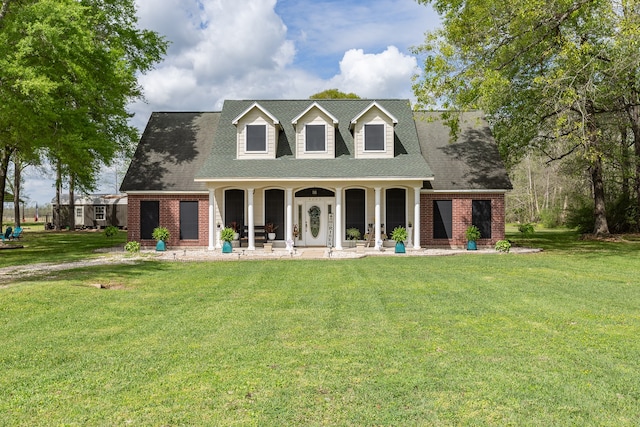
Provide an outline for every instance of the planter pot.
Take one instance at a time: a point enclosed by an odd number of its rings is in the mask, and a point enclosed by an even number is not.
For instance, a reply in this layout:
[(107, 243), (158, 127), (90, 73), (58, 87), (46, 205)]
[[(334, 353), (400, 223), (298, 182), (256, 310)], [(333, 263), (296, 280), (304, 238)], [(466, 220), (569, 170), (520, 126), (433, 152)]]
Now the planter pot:
[(163, 241), (161, 240), (157, 242), (156, 247), (156, 251), (165, 251), (166, 249), (166, 243)]
[(405, 253), (405, 246), (403, 242), (397, 242), (395, 246), (395, 253)]
[(276, 236), (276, 233), (268, 233), (268, 240), (272, 240), (271, 241), (275, 240)]
[(222, 247), (222, 253), (232, 253), (232, 247), (231, 242), (227, 241), (224, 241)]
[(239, 240), (239, 233), (234, 233), (234, 240)]
[(467, 246), (467, 250), (477, 250), (477, 245), (475, 241), (468, 241)]

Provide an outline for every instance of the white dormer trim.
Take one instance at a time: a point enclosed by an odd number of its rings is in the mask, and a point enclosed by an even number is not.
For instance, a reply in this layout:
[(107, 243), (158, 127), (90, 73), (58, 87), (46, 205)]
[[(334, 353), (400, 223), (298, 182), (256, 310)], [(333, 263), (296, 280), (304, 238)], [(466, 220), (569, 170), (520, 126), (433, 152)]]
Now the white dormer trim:
[(360, 113), (353, 118), (350, 123), (350, 130), (353, 130), (359, 119), (372, 109), (374, 107), (378, 109), (388, 117), (392, 122), (394, 126), (397, 125), (398, 121), (397, 118), (390, 113), (383, 107), (375, 101), (366, 108)]
[(269, 118), (273, 123), (273, 125), (280, 128), (281, 127), (280, 122), (276, 117), (258, 103), (254, 102), (250, 107), (245, 110), (232, 121), (233, 126), (237, 126), (240, 120), (249, 113), (252, 109), (256, 108)]
[[(335, 158), (335, 141), (339, 120), (332, 114), (316, 102), (312, 102), (309, 106), (292, 120), (292, 124), (295, 130), (296, 158), (301, 159), (326, 159)], [(307, 151), (307, 128), (311, 125), (320, 125), (324, 126), (324, 149), (316, 151)]]
[(309, 112), (312, 108), (317, 108), (323, 113), (330, 118), (334, 126), (337, 126), (339, 122), (337, 118), (324, 108), (316, 102), (314, 102), (310, 105), (301, 113), (292, 120), (292, 126), (296, 127), (299, 120)]
[[(277, 145), (279, 133), (282, 129), (280, 121), (272, 114), (257, 102), (253, 102), (250, 107), (246, 109), (231, 122), (236, 128), (236, 159), (276, 159)], [(264, 149), (254, 150), (249, 150), (248, 143), (248, 134), (250, 126), (265, 126), (265, 132), (264, 139), (265, 145)]]

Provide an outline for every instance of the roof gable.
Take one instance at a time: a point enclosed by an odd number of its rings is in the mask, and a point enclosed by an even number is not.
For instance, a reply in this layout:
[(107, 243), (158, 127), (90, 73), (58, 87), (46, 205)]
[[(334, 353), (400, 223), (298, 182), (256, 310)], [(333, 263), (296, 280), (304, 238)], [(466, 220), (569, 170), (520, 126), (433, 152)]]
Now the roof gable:
[(254, 108), (260, 111), (272, 121), (273, 125), (277, 126), (281, 125), (280, 124), (279, 120), (272, 114), (267, 110), (261, 106), (258, 102), (254, 102), (254, 103), (236, 117), (232, 122), (233, 125), (237, 125), (242, 118), (251, 112)]
[(292, 119), (292, 123), (295, 127), (299, 120), (303, 117), (310, 111), (314, 108), (318, 109), (323, 113), (330, 118), (334, 126), (338, 124), (339, 120), (332, 114), (316, 102), (314, 102), (297, 116)]
[(372, 109), (376, 108), (388, 117), (394, 124), (398, 124), (398, 119), (395, 117), (388, 111), (383, 107), (376, 101), (373, 101), (368, 107), (363, 110), (353, 118), (350, 122), (350, 127), (353, 128), (358, 121), (360, 119)]

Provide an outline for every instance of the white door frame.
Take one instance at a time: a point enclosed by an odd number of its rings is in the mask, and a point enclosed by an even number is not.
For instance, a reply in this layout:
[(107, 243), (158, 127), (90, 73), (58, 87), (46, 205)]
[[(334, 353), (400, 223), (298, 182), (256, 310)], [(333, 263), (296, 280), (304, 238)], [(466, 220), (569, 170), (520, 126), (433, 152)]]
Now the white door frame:
[[(300, 198), (296, 199), (296, 206), (301, 206), (302, 210), (302, 223), (300, 226), (300, 235), (301, 239), (297, 243), (301, 246), (315, 246), (322, 247), (333, 246), (335, 221), (334, 214), (335, 198), (331, 197), (310, 197), (308, 198)], [(312, 220), (310, 210), (315, 206), (319, 207), (318, 227), (319, 225), (318, 235), (313, 238), (312, 229)]]

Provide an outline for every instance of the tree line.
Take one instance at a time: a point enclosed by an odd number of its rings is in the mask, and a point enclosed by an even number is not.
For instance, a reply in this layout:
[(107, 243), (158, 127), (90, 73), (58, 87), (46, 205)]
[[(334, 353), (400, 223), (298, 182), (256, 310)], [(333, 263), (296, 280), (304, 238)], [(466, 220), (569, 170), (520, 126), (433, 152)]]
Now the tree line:
[[(20, 200), (21, 171), (28, 165), (51, 164), (56, 170), (56, 196), (59, 204), (61, 187), (68, 186), (72, 204), (75, 190), (88, 192), (95, 188), (97, 176), (102, 165), (109, 165), (117, 156), (130, 154), (138, 139), (137, 130), (129, 124), (130, 114), (126, 107), (133, 100), (142, 96), (137, 77), (152, 68), (166, 53), (167, 41), (155, 32), (138, 28), (134, 0), (2, 0), (0, 7), (0, 135), (0, 219), (3, 213), (3, 203), (12, 164), (14, 200)], [(17, 221), (21, 217), (16, 209)]]
[[(458, 131), (457, 110), (480, 109), (486, 112), (503, 156), (513, 176), (526, 190), (512, 200), (517, 206), (511, 213), (522, 218), (540, 219), (541, 215), (556, 212), (556, 219), (563, 220), (568, 206), (575, 220), (597, 235), (624, 230), (637, 230), (640, 219), (640, 5), (637, 0), (515, 0), (507, 2), (488, 0), (461, 1), (453, 0), (416, 0), (421, 3), (432, 5), (442, 18), (443, 27), (427, 34), (424, 44), (414, 50), (425, 58), (422, 73), (414, 83), (414, 90), (421, 106), (445, 108), (445, 116), (454, 134)], [(547, 165), (536, 173), (530, 166), (532, 161)], [(546, 188), (543, 192), (533, 191), (536, 186)]]

